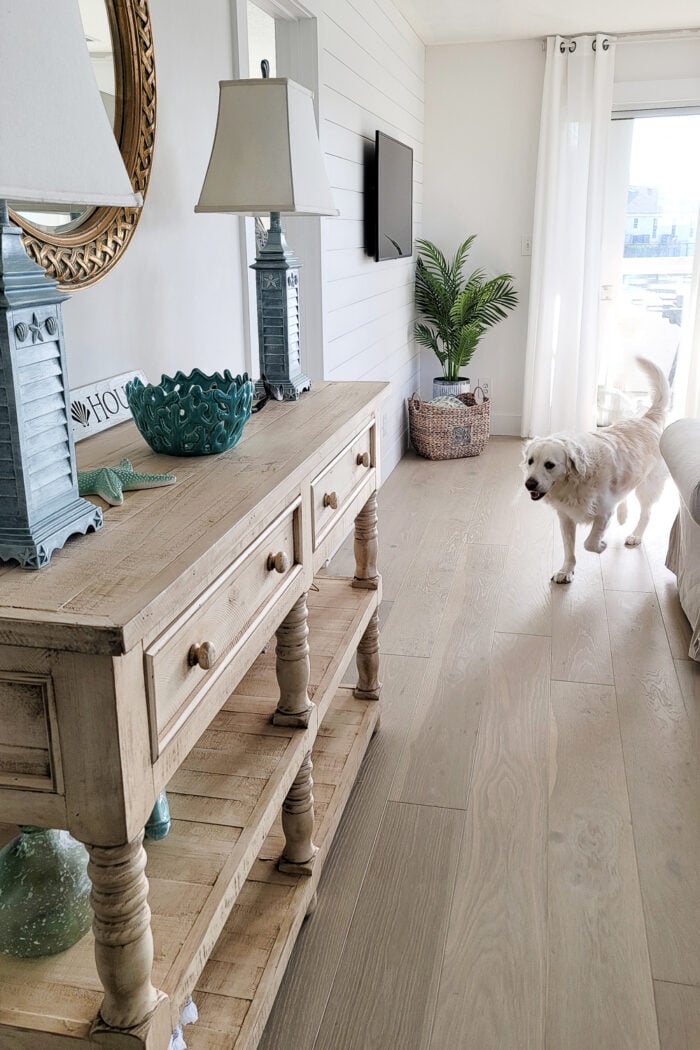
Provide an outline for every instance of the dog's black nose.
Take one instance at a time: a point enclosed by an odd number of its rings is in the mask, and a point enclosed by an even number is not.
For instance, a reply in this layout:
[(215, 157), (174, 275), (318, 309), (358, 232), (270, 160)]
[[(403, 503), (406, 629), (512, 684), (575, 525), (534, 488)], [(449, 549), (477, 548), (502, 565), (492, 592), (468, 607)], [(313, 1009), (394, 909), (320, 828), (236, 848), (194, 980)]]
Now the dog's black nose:
[(536, 479), (530, 476), (525, 482), (525, 486), (528, 491), (533, 491), (537, 489), (538, 483)]

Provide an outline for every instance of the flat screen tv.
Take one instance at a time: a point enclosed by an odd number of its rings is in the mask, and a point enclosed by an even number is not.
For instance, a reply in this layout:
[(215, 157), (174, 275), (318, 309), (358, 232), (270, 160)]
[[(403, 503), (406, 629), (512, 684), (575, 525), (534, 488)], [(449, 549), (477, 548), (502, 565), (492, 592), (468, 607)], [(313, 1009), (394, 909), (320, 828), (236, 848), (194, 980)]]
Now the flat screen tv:
[(374, 258), (379, 261), (411, 256), (413, 251), (413, 149), (381, 131), (377, 131), (375, 152), (374, 237)]

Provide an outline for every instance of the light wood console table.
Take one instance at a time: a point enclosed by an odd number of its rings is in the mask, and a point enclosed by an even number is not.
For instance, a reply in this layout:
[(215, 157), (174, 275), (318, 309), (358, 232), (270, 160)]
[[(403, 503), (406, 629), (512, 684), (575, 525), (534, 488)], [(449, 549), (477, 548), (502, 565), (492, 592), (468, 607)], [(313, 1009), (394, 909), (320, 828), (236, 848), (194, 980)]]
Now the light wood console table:
[[(185, 1030), (190, 1050), (256, 1047), (304, 916), (312, 909), (318, 876), (379, 715), (377, 610), (382, 588), (377, 569), (378, 406), (387, 387), (378, 383), (320, 383), (297, 403), (272, 403), (250, 420), (237, 447), (221, 456), (180, 459), (154, 455), (130, 422), (78, 445), (79, 467), (114, 464), (126, 456), (143, 472), (175, 472), (176, 486), (130, 492), (121, 507), (107, 509), (103, 531), (68, 543), (47, 569), (32, 573), (4, 566), (0, 572), (0, 821), (69, 829), (89, 850), (95, 920), (92, 932), (64, 954), (32, 961), (0, 956), (0, 1050), (77, 1050), (97, 1045), (116, 1050), (165, 1050), (187, 996), (194, 995), (201, 1021)], [(316, 576), (354, 525), (356, 566), (355, 580)], [(143, 844), (143, 828), (160, 790), (167, 787), (173, 822), (167, 838)], [(357, 688), (340, 686), (348, 655), (357, 650)]]

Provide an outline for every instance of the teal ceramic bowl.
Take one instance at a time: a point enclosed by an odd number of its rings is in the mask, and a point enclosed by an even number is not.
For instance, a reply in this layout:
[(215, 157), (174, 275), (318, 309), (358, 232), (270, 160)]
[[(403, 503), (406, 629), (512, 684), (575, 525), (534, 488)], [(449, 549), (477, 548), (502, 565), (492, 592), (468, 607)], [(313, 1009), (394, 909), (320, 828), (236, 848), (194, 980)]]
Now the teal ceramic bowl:
[(179, 456), (195, 456), (221, 453), (235, 446), (251, 413), (254, 386), (247, 374), (232, 376), (229, 371), (207, 375), (195, 368), (188, 376), (179, 370), (172, 378), (163, 374), (160, 384), (144, 384), (137, 378), (126, 383), (126, 395), (135, 423), (145, 440), (155, 452)]

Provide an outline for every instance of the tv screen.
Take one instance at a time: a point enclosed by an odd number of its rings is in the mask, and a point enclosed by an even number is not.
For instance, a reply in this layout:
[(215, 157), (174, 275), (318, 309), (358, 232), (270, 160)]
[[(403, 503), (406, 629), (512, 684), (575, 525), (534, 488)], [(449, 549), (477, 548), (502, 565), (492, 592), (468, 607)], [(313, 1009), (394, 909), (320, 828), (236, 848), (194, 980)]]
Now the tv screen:
[(413, 152), (411, 148), (378, 130), (376, 136), (376, 212), (375, 235), (375, 259), (379, 261), (410, 256), (413, 252), (412, 197), (413, 185)]

